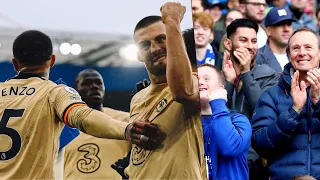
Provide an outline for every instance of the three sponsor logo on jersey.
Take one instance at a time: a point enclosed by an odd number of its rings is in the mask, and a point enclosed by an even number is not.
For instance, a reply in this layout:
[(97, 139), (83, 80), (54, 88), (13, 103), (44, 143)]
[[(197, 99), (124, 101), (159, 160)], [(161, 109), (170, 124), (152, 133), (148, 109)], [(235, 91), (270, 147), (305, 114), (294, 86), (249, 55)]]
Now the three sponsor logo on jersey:
[(86, 143), (88, 144), (84, 144), (78, 148), (79, 153), (80, 152), (84, 152), (85, 153), (83, 157), (77, 162), (77, 168), (80, 172), (85, 173), (91, 173), (95, 172), (100, 168), (101, 164), (101, 160), (98, 156), (100, 150), (98, 145), (94, 143)]

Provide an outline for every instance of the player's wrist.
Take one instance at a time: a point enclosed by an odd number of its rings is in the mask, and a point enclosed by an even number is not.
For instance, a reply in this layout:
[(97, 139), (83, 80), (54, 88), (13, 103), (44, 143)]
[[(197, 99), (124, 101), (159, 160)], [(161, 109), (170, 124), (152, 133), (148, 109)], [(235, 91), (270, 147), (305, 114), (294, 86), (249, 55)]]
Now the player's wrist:
[(131, 134), (131, 130), (133, 126), (133, 125), (134, 124), (130, 123), (126, 126), (125, 130), (125, 134), (124, 132), (125, 136), (125, 139), (130, 142), (131, 142), (131, 137), (130, 139)]
[(167, 17), (163, 20), (164, 22), (164, 24), (168, 25), (179, 26), (180, 28), (180, 19), (177, 17)]

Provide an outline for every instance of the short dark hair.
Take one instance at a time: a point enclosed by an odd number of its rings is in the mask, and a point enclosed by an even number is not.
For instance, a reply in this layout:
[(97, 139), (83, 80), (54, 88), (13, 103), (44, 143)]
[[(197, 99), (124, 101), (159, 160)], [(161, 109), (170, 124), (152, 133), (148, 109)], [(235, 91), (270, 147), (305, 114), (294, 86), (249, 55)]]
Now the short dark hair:
[(229, 37), (236, 32), (238, 28), (242, 27), (251, 28), (255, 30), (257, 34), (259, 28), (258, 24), (248, 19), (242, 18), (241, 19), (237, 19), (231, 22), (232, 23), (228, 26), (227, 27), (227, 38), (231, 38)]
[(53, 46), (50, 37), (42, 32), (35, 30), (28, 30), (19, 35), (14, 41), (13, 44), (13, 55), (16, 60), (23, 65), (40, 65), (45, 63), (50, 60), (53, 53)]
[(320, 6), (319, 4), (316, 10), (316, 14), (315, 14), (318, 19), (318, 15), (320, 11)]
[(201, 0), (201, 4), (204, 10), (209, 9), (210, 5), (209, 1), (207, 0)]
[(134, 33), (140, 29), (144, 28), (148, 26), (157, 22), (162, 21), (162, 17), (161, 16), (157, 16), (153, 15), (154, 16), (148, 16), (140, 20), (137, 24), (134, 30)]
[(78, 90), (78, 85), (80, 77), (82, 77), (84, 73), (96, 73), (101, 76), (101, 75), (98, 71), (94, 69), (88, 68), (89, 69), (85, 69), (79, 72), (77, 75), (75, 79), (74, 85), (74, 89)]
[(198, 68), (205, 67), (209, 67), (213, 69), (218, 75), (220, 77), (218, 77), (221, 84), (225, 86), (226, 86), (226, 80), (224, 75), (217, 67), (213, 65), (208, 63), (205, 63), (200, 65), (199, 64)]
[(183, 30), (183, 36), (186, 49), (191, 65), (196, 67), (197, 65), (196, 59), (195, 44), (194, 33), (194, 29), (192, 28), (188, 29), (187, 28), (184, 32)]
[(315, 35), (317, 40), (318, 46), (319, 51), (320, 49), (320, 38), (318, 34), (316, 32), (309, 28), (305, 26), (303, 27), (301, 27), (297, 29), (297, 30), (293, 32), (288, 41), (287, 50), (286, 48), (287, 54), (290, 54), (290, 43), (292, 38), (296, 33), (301, 32), (309, 32)]

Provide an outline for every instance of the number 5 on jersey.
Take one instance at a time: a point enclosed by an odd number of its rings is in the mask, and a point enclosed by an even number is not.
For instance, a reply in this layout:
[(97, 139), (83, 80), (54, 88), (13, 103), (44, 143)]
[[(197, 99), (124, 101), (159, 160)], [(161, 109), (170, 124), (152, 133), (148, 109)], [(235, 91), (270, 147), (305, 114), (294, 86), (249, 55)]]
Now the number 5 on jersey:
[(22, 117), (24, 112), (24, 109), (5, 109), (5, 110), (2, 117), (0, 121), (0, 136), (6, 135), (10, 137), (12, 141), (12, 145), (10, 149), (8, 151), (4, 152), (0, 152), (0, 161), (9, 160), (15, 157), (19, 152), (21, 148), (21, 138), (18, 132), (14, 129), (7, 126), (8, 122), (10, 119), (11, 118), (18, 117)]

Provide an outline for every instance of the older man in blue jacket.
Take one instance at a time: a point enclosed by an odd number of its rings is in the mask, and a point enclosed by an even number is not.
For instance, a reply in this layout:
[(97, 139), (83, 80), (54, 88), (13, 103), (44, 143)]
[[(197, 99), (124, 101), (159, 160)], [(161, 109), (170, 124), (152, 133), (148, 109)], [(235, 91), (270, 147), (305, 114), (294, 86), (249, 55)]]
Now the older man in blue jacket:
[(252, 130), (250, 123), (247, 117), (241, 114), (229, 111), (226, 105), (227, 96), (227, 92), (224, 88), (224, 81), (223, 76), (216, 67), (209, 64), (203, 64), (198, 67), (198, 72), (200, 96), (202, 118), (204, 139), (205, 152), (207, 163), (208, 176), (210, 180), (218, 180), (222, 179), (235, 180), (248, 180), (249, 176), (247, 160), (248, 148), (249, 150)]
[(252, 121), (253, 130), (252, 143), (253, 148), (262, 156), (266, 158), (268, 162), (269, 174), (272, 180), (283, 179), (290, 179), (297, 175), (303, 174), (310, 175), (320, 180), (320, 97), (320, 72), (319, 68), (320, 50), (320, 45), (319, 36), (311, 29), (304, 27), (295, 31), (289, 40), (288, 52), (290, 57), (290, 62), (284, 68), (283, 74), (280, 78), (278, 85), (269, 89), (262, 94), (256, 106)]

